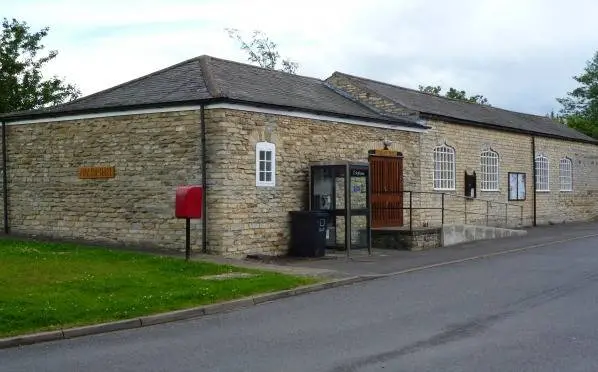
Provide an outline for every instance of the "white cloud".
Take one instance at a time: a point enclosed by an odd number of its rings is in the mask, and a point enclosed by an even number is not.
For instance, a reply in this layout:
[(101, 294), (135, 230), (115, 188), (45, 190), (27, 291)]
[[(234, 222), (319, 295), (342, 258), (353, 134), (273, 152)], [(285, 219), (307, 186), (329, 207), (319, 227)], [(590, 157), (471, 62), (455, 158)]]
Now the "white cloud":
[(324, 1), (309, 0), (290, 2), (261, 0), (247, 1), (236, 0), (207, 1), (177, 0), (165, 1), (147, 0), (87, 2), (64, 0), (48, 2), (24, 0), (3, 5), (5, 15), (27, 21), (35, 28), (50, 26), (51, 30), (45, 44), (61, 53), (48, 70), (78, 84), (86, 94), (114, 85), (195, 56), (205, 54), (242, 61), (247, 59), (223, 30), (227, 26), (249, 31), (260, 28), (280, 45), (281, 54), (301, 63), (301, 74), (323, 77), (337, 70), (416, 88), (418, 84), (437, 84), (465, 89), (472, 94), (483, 93), (494, 105), (541, 114), (555, 105), (554, 97), (563, 95), (573, 87), (572, 75), (579, 73), (598, 46), (598, 27), (595, 21), (598, 3), (592, 0), (549, 1), (489, 0), (464, 0), (448, 2), (433, 0)]

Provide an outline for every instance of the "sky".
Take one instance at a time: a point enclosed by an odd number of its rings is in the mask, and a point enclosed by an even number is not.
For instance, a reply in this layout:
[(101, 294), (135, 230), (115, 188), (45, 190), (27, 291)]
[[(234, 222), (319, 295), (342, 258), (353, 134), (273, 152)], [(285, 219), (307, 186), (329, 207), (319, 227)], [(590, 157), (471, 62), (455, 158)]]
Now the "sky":
[(60, 53), (47, 69), (46, 74), (62, 77), (78, 86), (85, 96), (193, 57), (205, 54), (246, 63), (248, 59), (224, 28), (237, 28), (248, 38), (253, 30), (261, 30), (278, 44), (281, 55), (299, 63), (299, 74), (323, 79), (338, 71), (417, 89), (418, 85), (441, 85), (446, 91), (450, 87), (485, 96), (493, 106), (541, 115), (560, 108), (555, 98), (564, 96), (576, 86), (573, 76), (579, 74), (598, 49), (598, 0), (452, 0), (395, 0), (343, 1), (309, 0), (294, 1), (238, 0), (174, 0), (164, 1), (150, 0), (88, 1), (74, 0), (0, 0), (0, 15), (26, 21), (34, 31), (46, 26), (51, 29), (43, 45)]

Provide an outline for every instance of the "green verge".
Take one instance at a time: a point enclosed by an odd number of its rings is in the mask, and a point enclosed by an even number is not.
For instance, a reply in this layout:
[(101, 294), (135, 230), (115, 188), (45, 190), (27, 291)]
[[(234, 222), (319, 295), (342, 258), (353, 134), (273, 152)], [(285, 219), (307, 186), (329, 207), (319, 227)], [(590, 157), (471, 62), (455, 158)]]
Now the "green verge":
[[(317, 282), (314, 278), (298, 277), (202, 262), (186, 262), (182, 259), (70, 244), (0, 239), (0, 337), (76, 326), (129, 318), (224, 301), (261, 293), (283, 290)], [(214, 280), (201, 279), (207, 275), (216, 275), (230, 272), (247, 272), (255, 275), (249, 277)]]

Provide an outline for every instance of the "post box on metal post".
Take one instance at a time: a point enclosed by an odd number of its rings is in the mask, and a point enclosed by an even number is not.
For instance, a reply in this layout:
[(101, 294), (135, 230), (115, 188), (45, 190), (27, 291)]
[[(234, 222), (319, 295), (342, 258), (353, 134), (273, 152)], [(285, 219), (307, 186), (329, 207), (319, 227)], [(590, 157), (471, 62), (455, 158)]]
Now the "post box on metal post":
[(189, 185), (191, 186), (179, 186), (176, 191), (175, 206), (175, 214), (176, 218), (185, 218), (186, 222), (186, 260), (188, 261), (191, 255), (190, 240), (190, 219), (202, 219), (202, 206), (203, 190), (201, 186)]

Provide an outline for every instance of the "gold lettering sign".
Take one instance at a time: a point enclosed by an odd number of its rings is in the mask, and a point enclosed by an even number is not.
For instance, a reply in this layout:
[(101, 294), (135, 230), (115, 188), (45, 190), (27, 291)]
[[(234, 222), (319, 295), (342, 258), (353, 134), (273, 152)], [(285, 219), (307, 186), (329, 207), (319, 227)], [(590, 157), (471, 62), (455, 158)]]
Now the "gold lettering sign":
[(399, 152), (391, 150), (385, 149), (377, 149), (375, 150), (374, 151), (374, 155), (379, 156), (394, 157), (401, 156)]
[(105, 167), (79, 167), (79, 179), (107, 179), (115, 177), (115, 167), (109, 167), (103, 166)]

